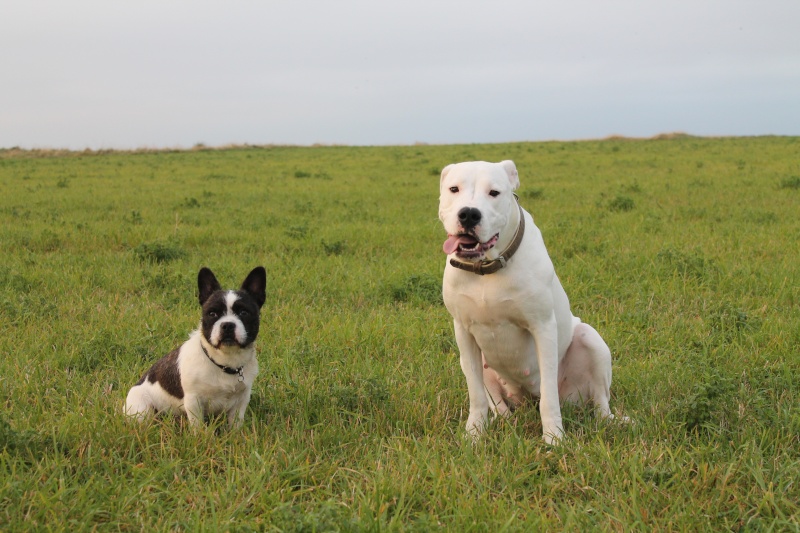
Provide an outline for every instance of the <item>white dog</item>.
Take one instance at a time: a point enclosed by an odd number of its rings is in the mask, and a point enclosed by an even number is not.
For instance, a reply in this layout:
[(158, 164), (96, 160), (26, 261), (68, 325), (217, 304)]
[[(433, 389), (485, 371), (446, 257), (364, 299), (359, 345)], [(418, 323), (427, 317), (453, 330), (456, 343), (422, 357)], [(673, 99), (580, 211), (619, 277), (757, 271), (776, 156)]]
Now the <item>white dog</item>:
[(512, 160), (499, 163), (468, 162), (449, 165), (441, 172), (439, 216), (449, 236), (442, 247), (448, 258), (443, 281), (444, 302), (454, 320), (455, 337), (460, 351), (460, 364), (467, 381), (470, 407), (465, 430), (474, 437), (479, 436), (487, 424), (490, 410), (496, 414), (507, 415), (510, 405), (516, 405), (526, 397), (538, 397), (545, 441), (550, 445), (564, 436), (560, 400), (581, 403), (591, 401), (601, 416), (611, 418), (609, 399), (612, 373), (610, 350), (596, 330), (572, 315), (568, 298), (555, 273), (540, 232), (534, 224), (532, 216), (521, 208), (513, 192), (520, 185), (517, 170)]

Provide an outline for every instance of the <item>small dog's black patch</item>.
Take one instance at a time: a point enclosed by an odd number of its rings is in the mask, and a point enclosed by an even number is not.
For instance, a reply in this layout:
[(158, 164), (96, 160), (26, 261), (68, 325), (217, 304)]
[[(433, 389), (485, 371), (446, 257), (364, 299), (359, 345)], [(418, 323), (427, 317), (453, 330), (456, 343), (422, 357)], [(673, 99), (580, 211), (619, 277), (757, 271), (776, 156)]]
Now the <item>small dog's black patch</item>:
[(177, 360), (179, 353), (179, 349), (175, 349), (167, 355), (155, 363), (139, 381), (135, 384), (140, 385), (146, 380), (151, 383), (158, 382), (165, 391), (178, 399), (182, 399), (184, 395), (183, 389), (181, 384), (179, 368), (178, 369)]
[(240, 298), (233, 304), (233, 311), (240, 319), (253, 340), (255, 340), (259, 332), (260, 316), (260, 309), (263, 299), (260, 303), (252, 297), (253, 295), (243, 290), (236, 291)]

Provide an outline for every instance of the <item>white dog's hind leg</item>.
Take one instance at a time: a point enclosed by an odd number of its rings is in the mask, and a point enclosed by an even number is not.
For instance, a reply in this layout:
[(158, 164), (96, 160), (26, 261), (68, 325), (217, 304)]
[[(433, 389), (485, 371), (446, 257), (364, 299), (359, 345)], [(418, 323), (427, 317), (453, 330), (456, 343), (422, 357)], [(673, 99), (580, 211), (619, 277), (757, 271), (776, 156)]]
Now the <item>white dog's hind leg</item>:
[(504, 388), (497, 373), (487, 365), (484, 358), (482, 358), (483, 366), (483, 374), (484, 384), (489, 396), (491, 410), (495, 416), (508, 416), (510, 410), (504, 399)]
[(614, 418), (609, 409), (610, 389), (612, 376), (611, 361), (611, 353), (605, 342), (596, 330), (587, 324), (581, 322), (575, 326), (572, 342), (562, 362), (559, 374), (559, 396), (563, 400), (578, 404), (585, 403), (591, 401), (598, 413), (605, 418)]

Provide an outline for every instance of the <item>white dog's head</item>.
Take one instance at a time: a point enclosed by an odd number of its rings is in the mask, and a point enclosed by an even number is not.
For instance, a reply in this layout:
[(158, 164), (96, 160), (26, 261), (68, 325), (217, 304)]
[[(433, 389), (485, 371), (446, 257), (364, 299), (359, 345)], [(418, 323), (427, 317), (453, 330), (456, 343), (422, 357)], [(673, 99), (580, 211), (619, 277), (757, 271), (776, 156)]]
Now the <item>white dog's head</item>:
[[(449, 237), (443, 245), (443, 251), (449, 255), (455, 253), (458, 258), (470, 261), (481, 261), (488, 251), (493, 248), (503, 230), (508, 226), (510, 213), (514, 213), (515, 200), (512, 192), (519, 187), (519, 179), (516, 167), (513, 161), (507, 160), (499, 163), (477, 162), (466, 162), (448, 165), (441, 171), (439, 216)], [(516, 228), (510, 228), (512, 234)]]

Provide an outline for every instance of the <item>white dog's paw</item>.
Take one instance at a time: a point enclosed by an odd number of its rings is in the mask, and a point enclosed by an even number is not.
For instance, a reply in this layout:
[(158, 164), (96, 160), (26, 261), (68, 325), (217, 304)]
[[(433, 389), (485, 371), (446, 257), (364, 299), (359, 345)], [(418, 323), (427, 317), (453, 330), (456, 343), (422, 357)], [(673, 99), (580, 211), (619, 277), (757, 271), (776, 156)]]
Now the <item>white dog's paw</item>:
[(474, 442), (477, 442), (486, 429), (489, 421), (488, 416), (472, 416), (471, 414), (467, 421), (465, 428), (467, 436)]
[(555, 434), (544, 434), (543, 439), (546, 445), (551, 446), (557, 445), (561, 443), (562, 437), (554, 435)]
[(547, 445), (556, 445), (560, 444), (565, 434), (562, 426), (558, 425), (545, 425), (543, 428), (543, 439)]

